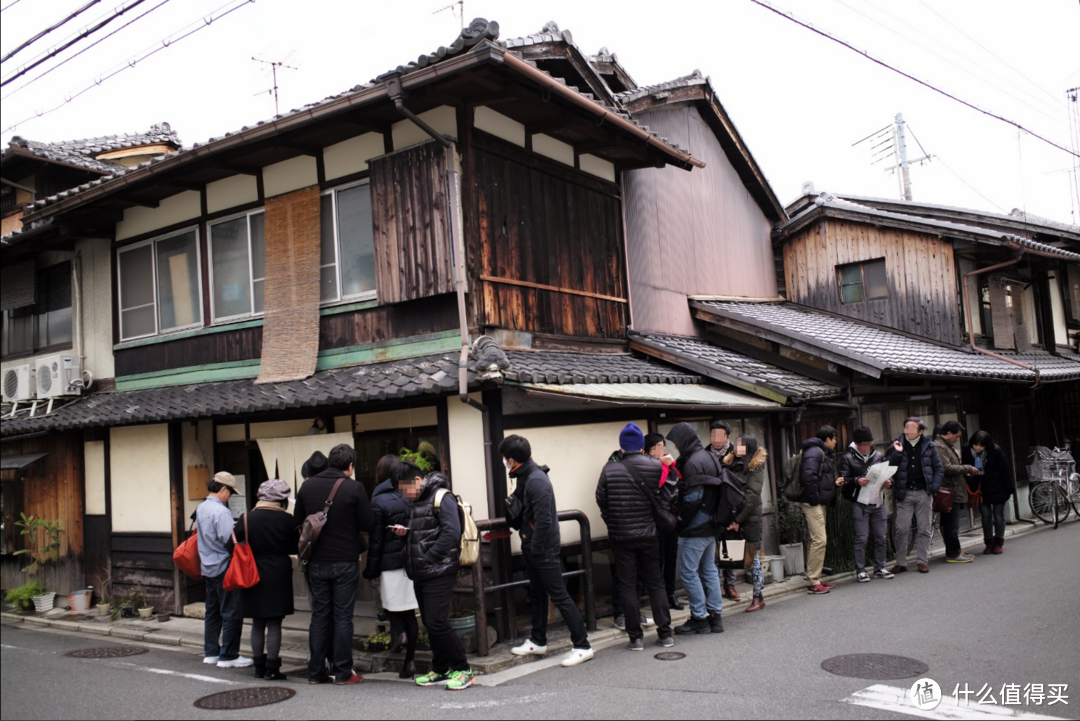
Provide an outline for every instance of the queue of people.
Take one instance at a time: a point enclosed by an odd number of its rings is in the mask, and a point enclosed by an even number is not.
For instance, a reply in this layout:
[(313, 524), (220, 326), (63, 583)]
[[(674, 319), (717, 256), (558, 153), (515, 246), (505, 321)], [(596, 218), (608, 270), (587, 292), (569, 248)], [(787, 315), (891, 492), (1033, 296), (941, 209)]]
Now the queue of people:
[[(206, 585), (204, 662), (226, 668), (253, 666), (256, 678), (282, 680), (280, 653), (283, 621), (293, 610), (292, 558), (312, 525), (318, 526), (312, 551), (303, 562), (310, 607), (308, 683), (350, 685), (364, 681), (352, 668), (353, 616), (360, 576), (357, 559), (369, 552), (363, 576), (378, 593), (391, 628), (391, 652), (405, 651), (400, 676), (422, 687), (469, 688), (475, 681), (462, 641), (449, 624), (451, 601), (461, 561), (464, 514), (443, 472), (428, 472), (391, 454), (377, 462), (373, 498), (355, 478), (356, 452), (342, 443), (325, 456), (317, 451), (303, 466), (304, 480), (289, 514), (290, 484), (275, 478), (260, 484), (255, 507), (235, 522), (227, 502), (240, 491), (235, 477), (225, 471), (215, 474), (195, 515), (200, 566)], [(627, 423), (618, 436), (618, 448), (601, 468), (595, 495), (613, 551), (613, 604), (634, 652), (644, 650), (644, 627), (655, 623), (659, 647), (674, 647), (676, 635), (723, 634), (723, 598), (737, 599), (735, 561), (722, 562), (717, 543), (737, 539), (744, 544), (753, 597), (746, 612), (764, 609), (764, 572), (760, 559), (768, 452), (753, 434), (733, 436), (730, 424), (714, 421), (706, 447), (692, 425), (678, 422), (665, 437)], [(975, 433), (965, 447), (957, 445), (964, 428), (954, 421), (941, 425), (930, 438), (921, 419), (907, 418), (903, 433), (882, 454), (868, 426), (855, 428), (851, 445), (839, 451), (837, 430), (825, 425), (803, 443), (795, 474), (810, 541), (806, 574), (808, 594), (824, 595), (835, 587), (823, 579), (827, 514), (840, 495), (851, 505), (857, 582), (892, 578), (906, 570), (911, 527), (916, 527), (915, 556), (919, 572), (927, 573), (932, 512), (939, 512), (948, 563), (970, 563), (975, 559), (960, 548), (958, 510), (974, 494), (980, 499), (986, 555), (1004, 552), (1004, 504), (1016, 489), (1007, 456), (987, 432)], [(561, 664), (571, 668), (594, 658), (583, 618), (564, 582), (557, 505), (548, 467), (535, 461), (527, 438), (510, 434), (498, 448), (515, 489), (507, 501), (507, 520), (520, 534), (533, 622), (529, 637), (511, 652), (520, 656), (547, 654), (548, 601), (561, 613), (574, 645)], [(224, 581), (234, 542), (249, 544), (258, 572), (258, 583), (240, 591), (226, 590)], [(896, 496), (895, 565), (885, 569), (889, 511), (882, 493), (862, 493), (880, 463), (892, 467), (881, 485)], [(417, 612), (430, 638), (433, 662), (427, 675), (416, 674)], [(676, 595), (676, 578), (683, 584), (691, 614), (686, 622), (673, 628), (670, 611), (683, 608)], [(251, 658), (240, 655), (240, 634), (244, 617), (252, 619)], [(654, 620), (642, 613), (641, 596), (648, 596)], [(867, 547), (873, 543), (873, 572), (867, 573)]]

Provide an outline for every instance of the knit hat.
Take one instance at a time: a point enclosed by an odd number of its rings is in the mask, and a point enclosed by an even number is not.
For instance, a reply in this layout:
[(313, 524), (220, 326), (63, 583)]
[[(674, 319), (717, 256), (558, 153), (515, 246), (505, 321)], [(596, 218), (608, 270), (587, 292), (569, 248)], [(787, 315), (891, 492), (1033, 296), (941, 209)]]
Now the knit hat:
[(854, 429), (854, 442), (857, 443), (855, 444), (874, 441), (872, 430), (866, 426), (860, 426)]
[(620, 448), (625, 451), (634, 452), (643, 450), (645, 443), (644, 435), (640, 427), (633, 423), (628, 423), (620, 433), (619, 442)]
[(302, 465), (301, 474), (305, 479), (316, 475), (324, 470), (328, 467), (328, 461), (325, 455), (320, 451), (315, 451), (309, 459)]
[(288, 498), (291, 494), (292, 490), (288, 483), (280, 479), (272, 479), (264, 482), (260, 485), (257, 495), (259, 500), (266, 501), (280, 501)]

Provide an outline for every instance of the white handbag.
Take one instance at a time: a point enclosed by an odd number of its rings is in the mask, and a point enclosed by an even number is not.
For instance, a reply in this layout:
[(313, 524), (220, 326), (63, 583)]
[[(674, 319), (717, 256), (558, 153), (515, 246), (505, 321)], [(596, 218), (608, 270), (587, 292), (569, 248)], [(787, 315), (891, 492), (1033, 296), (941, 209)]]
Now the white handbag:
[(739, 538), (728, 538), (722, 537), (717, 540), (716, 561), (718, 568), (727, 569), (743, 569), (744, 563), (746, 548), (746, 543), (745, 539)]

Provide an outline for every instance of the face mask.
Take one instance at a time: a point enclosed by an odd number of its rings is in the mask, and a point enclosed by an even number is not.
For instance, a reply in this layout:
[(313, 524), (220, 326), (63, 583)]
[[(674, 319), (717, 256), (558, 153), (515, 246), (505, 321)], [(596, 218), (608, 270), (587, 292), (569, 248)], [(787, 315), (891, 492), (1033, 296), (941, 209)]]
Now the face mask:
[(503, 461), (504, 465), (508, 471), (512, 471), (514, 467), (512, 460), (508, 458), (504, 458)]

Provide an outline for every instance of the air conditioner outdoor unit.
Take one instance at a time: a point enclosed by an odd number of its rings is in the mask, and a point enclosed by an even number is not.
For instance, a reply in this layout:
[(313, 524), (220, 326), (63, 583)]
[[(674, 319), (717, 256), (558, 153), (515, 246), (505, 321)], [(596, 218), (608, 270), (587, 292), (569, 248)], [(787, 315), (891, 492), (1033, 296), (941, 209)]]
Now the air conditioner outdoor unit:
[(76, 360), (73, 356), (61, 355), (45, 356), (37, 361), (36, 382), (38, 399), (45, 399), (63, 396), (80, 395), (82, 385), (74, 382), (81, 379), (81, 374)]
[(11, 402), (31, 400), (35, 397), (36, 388), (35, 379), (35, 368), (28, 363), (10, 368), (3, 373), (2, 394), (3, 402)]

